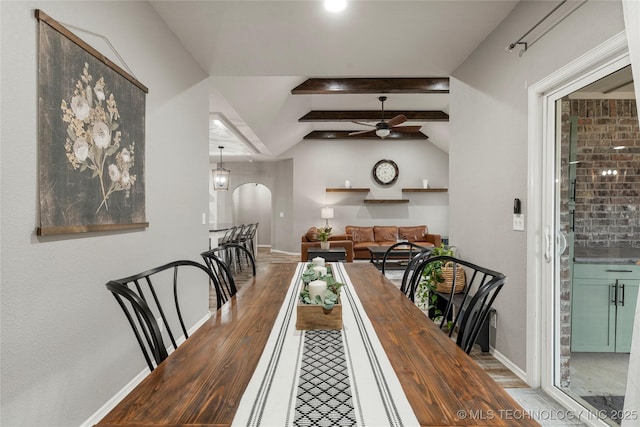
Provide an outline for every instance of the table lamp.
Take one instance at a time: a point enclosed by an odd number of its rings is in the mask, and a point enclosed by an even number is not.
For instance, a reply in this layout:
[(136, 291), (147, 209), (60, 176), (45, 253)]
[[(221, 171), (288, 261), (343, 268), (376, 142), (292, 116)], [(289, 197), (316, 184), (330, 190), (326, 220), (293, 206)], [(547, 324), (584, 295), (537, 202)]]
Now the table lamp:
[(325, 221), (325, 226), (328, 227), (328, 219), (330, 219), (334, 218), (334, 209), (330, 207), (325, 207), (321, 209), (321, 218), (326, 220)]

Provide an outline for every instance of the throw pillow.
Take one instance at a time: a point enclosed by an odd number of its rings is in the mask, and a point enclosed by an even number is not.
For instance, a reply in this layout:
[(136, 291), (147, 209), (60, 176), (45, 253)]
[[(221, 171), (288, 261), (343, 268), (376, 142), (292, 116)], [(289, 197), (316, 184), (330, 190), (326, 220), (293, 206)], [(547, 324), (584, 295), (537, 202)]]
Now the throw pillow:
[(365, 242), (375, 242), (374, 238), (373, 227), (346, 226), (344, 231), (348, 234), (351, 234), (354, 243)]
[(398, 230), (401, 239), (406, 240), (412, 242), (421, 242), (426, 241), (427, 230), (427, 226), (413, 226), (409, 227), (399, 227)]
[(374, 234), (376, 242), (396, 242), (398, 238), (398, 227), (394, 226), (374, 226)]
[(315, 227), (310, 227), (305, 236), (307, 240), (307, 241), (312, 242), (319, 241), (319, 239), (317, 233), (317, 228)]

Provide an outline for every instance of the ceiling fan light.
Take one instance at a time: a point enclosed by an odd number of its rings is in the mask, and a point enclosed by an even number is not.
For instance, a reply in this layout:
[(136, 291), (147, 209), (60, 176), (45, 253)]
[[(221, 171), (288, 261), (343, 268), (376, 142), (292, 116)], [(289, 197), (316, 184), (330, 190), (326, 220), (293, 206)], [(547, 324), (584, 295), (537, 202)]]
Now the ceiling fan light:
[(376, 135), (381, 138), (385, 138), (386, 137), (390, 134), (390, 131), (391, 130), (382, 128), (383, 129), (377, 129), (376, 131)]

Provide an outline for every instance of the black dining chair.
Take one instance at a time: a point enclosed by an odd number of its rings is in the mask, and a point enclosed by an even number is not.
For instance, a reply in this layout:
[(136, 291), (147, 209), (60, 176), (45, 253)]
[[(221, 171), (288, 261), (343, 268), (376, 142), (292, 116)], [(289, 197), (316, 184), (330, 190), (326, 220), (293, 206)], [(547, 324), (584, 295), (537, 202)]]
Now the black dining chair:
[(258, 222), (250, 224), (249, 228), (243, 237), (243, 243), (246, 248), (255, 256), (256, 252), (255, 250), (254, 241), (257, 230), (259, 223)]
[[(496, 298), (506, 281), (506, 275), (451, 256), (437, 256), (424, 259), (415, 269), (414, 274), (417, 288), (419, 280), (424, 280), (428, 271), (430, 275), (437, 275), (432, 267), (436, 266), (440, 269), (446, 266), (450, 274), (450, 283), (446, 283), (444, 289), (436, 287), (434, 291), (439, 301), (437, 316), (441, 316), (440, 328), (447, 330), (450, 337), (456, 332), (456, 342), (467, 354), (471, 351), (482, 330), (486, 329), (486, 342), (483, 347), (488, 346), (488, 333), (487, 324), (489, 313), (493, 311), (492, 306)], [(456, 286), (458, 281), (465, 282), (460, 286)]]
[[(170, 350), (175, 350), (181, 342), (189, 338), (189, 334), (184, 320), (179, 301), (179, 289), (185, 286), (192, 286), (198, 281), (196, 276), (202, 276), (203, 286), (207, 280), (213, 283), (215, 279), (213, 275), (207, 267), (197, 262), (186, 260), (179, 260), (121, 279), (109, 281), (105, 286), (112, 294), (123, 311), (132, 329), (150, 370), (153, 371), (167, 356)], [(167, 347), (165, 336), (169, 339), (171, 345)], [(185, 278), (179, 284), (179, 278)], [(172, 299), (173, 303), (165, 304)]]
[(226, 302), (237, 293), (237, 289), (231, 269), (221, 256), (221, 254), (228, 250), (236, 250), (243, 253), (245, 257), (249, 260), (249, 264), (252, 269), (252, 274), (255, 278), (256, 272), (255, 260), (252, 253), (245, 246), (235, 243), (230, 243), (201, 253), (201, 256), (215, 279), (214, 286), (217, 293), (217, 307), (218, 309)]
[(421, 274), (416, 272), (416, 268), (421, 265), (424, 260), (428, 259), (431, 255), (431, 249), (427, 249), (413, 256), (403, 273), (400, 289), (411, 301), (415, 302), (415, 293), (421, 278)]
[[(392, 261), (397, 262), (400, 257), (408, 263), (413, 259), (415, 255), (424, 253), (428, 251), (430, 253), (431, 249), (428, 247), (424, 247), (414, 243), (406, 241), (407, 242), (398, 242), (390, 246), (386, 251), (383, 257), (381, 271), (384, 275), (386, 270), (388, 261)], [(399, 248), (403, 249), (403, 255), (402, 256), (398, 255), (398, 250)], [(408, 249), (408, 252), (404, 252)]]
[(228, 266), (235, 271), (243, 271), (243, 262), (247, 262), (249, 265), (249, 261), (246, 256), (247, 250), (241, 250), (243, 249), (247, 249), (245, 242), (247, 233), (249, 232), (250, 224), (242, 224), (236, 227), (228, 242), (221, 245), (225, 250), (225, 260)]

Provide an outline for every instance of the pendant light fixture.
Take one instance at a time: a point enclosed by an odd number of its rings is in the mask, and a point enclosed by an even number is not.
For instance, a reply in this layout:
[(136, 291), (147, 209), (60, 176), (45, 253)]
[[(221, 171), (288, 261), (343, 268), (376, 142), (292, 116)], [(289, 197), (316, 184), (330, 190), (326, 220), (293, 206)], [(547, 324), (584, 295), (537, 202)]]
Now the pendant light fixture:
[(213, 172), (213, 182), (214, 190), (219, 191), (227, 191), (229, 184), (229, 179), (230, 171), (222, 167), (222, 154), (223, 146), (217, 146), (220, 150), (220, 161), (217, 168)]

